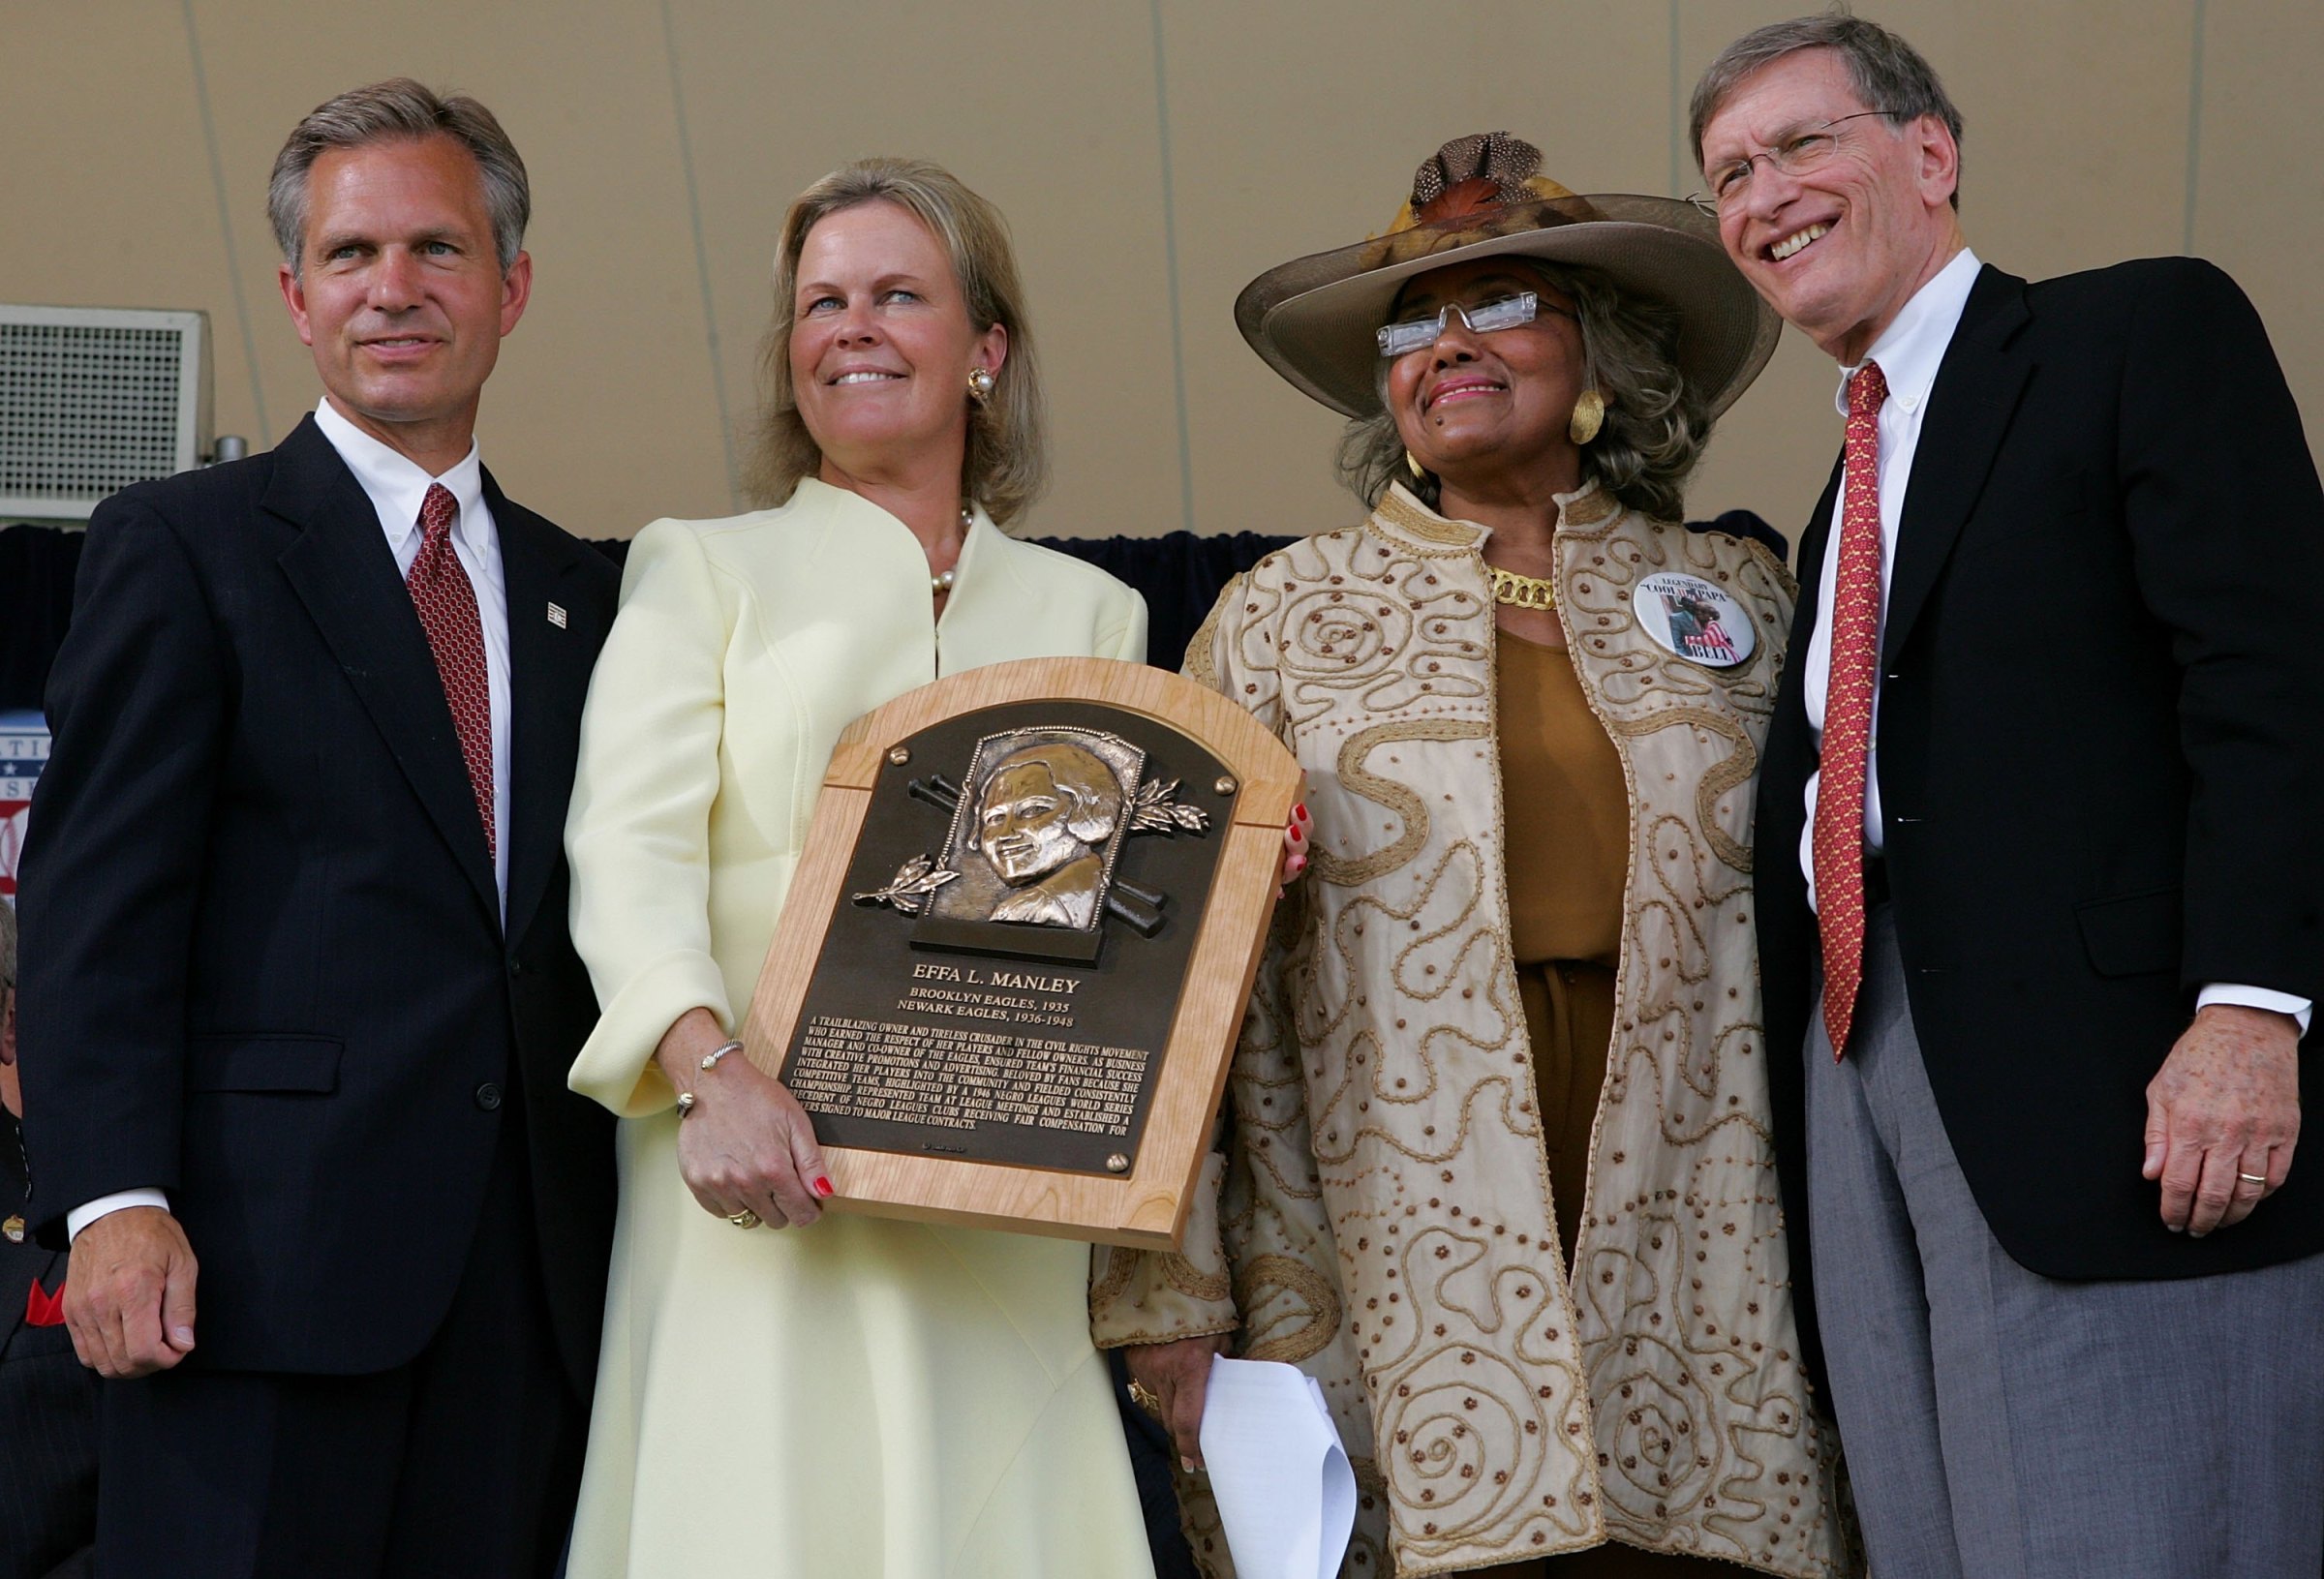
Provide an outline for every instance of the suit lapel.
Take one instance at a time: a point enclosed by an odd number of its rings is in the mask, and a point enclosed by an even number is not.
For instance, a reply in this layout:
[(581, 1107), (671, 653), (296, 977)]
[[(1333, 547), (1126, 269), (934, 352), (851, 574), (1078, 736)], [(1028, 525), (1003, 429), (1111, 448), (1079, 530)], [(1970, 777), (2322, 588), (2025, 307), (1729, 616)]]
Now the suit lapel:
[(274, 474), (261, 502), (264, 508), (302, 530), (278, 561), (405, 775), (497, 925), (500, 912), (499, 896), (476, 805), (432, 652), (369, 499), (310, 416), (279, 447)]
[(2030, 317), (2025, 301), (2025, 281), (1987, 266), (1980, 270), (1934, 384), (1905, 496), (1883, 634), (1883, 662), (1894, 662), (1934, 588), (1963, 526), (1974, 508), (2034, 367), (2029, 357), (2010, 344)]
[(1796, 574), (1799, 591), (1798, 609), (1789, 650), (1802, 663), (1815, 628), (1819, 613), (1821, 565), (1830, 546), (1832, 518), (1844, 477), (1845, 452), (1835, 460), (1833, 470), (1802, 537)]
[(1828, 548), (1833, 508), (1842, 478), (1842, 462), (1836, 462), (1830, 480), (1800, 537), (1795, 614), (1787, 651), (1789, 654), (1762, 757), (1765, 783), (1776, 788), (1762, 790), (1761, 817), (1766, 818), (1770, 794), (1784, 803), (1779, 815), (1786, 816), (1799, 802), (1799, 791), (1814, 769), (1816, 755), (1805, 710), (1806, 656), (1818, 622), (1821, 564)]
[(594, 617), (573, 580), (582, 554), (594, 553), (508, 501), (487, 472), (483, 487), (499, 534), (506, 593), (511, 677), (508, 938), (522, 938), (560, 857), (565, 814), (575, 765), (578, 720), (593, 665), (595, 645), (583, 622)]

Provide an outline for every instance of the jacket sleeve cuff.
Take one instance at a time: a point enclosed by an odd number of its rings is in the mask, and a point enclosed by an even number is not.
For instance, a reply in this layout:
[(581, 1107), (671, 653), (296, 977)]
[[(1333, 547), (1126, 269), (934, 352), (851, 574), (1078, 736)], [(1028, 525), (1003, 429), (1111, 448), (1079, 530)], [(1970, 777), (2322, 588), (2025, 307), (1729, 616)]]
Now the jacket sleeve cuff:
[(137, 1188), (101, 1196), (66, 1213), (67, 1240), (76, 1239), (89, 1224), (115, 1212), (136, 1207), (156, 1207), (166, 1211), (170, 1208), (166, 1194), (158, 1188)]
[(725, 985), (715, 961), (705, 953), (688, 951), (668, 954), (642, 968), (605, 1006), (598, 1023), (578, 1055), (568, 1077), (569, 1087), (624, 1117), (642, 1117), (673, 1107), (676, 1094), (651, 1060), (658, 1043), (677, 1019), (693, 1008), (707, 1008), (724, 1027), (733, 1024)]
[(2197, 999), (2197, 1009), (2216, 1004), (2224, 1004), (2257, 1009), (2285, 1015), (2294, 1018), (2301, 1036), (2305, 1038), (2309, 1031), (2313, 1006), (2311, 1000), (2271, 989), (2232, 984), (2212, 984), (2200, 989)]
[(1206, 1158), (1189, 1210), (1182, 1251), (1175, 1253), (1098, 1246), (1093, 1253), (1090, 1304), (1092, 1340), (1099, 1349), (1159, 1343), (1230, 1332), (1239, 1327), (1220, 1228), (1219, 1201), (1227, 1158), (1214, 1152)]

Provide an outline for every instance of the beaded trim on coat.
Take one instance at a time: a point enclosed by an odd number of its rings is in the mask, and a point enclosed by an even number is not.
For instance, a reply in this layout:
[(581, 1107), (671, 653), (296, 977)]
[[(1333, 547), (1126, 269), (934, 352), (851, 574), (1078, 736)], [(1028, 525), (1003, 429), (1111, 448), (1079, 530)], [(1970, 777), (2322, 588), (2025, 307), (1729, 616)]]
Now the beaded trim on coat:
[[(1832, 1429), (1811, 1405), (1795, 1336), (1771, 1139), (1750, 893), (1753, 774), (1773, 704), (1796, 587), (1763, 545), (1646, 519), (1591, 488), (1562, 500), (1555, 575), (1576, 674), (1625, 765), (1634, 819), (1616, 1019), (1572, 1282), (1558, 1250), (1526, 1027), (1511, 956), (1494, 713), (1496, 635), (1478, 526), (1443, 519), (1393, 488), (1365, 524), (1280, 550), (1229, 587), (1189, 651), (1187, 671), (1251, 709), (1302, 759), (1315, 829), (1310, 871), (1282, 905), (1233, 1066), (1233, 1143), (1207, 1176), (1181, 1257), (1099, 1250), (1092, 1291), (1093, 1330), (1103, 1346), (1235, 1330), (1238, 1354), (1298, 1363), (1322, 1382), (1360, 1479), (1360, 1508), (1347, 1575), (1450, 1573), (1615, 1541), (1813, 1579), (1860, 1571)], [(1683, 659), (1648, 638), (1629, 604), (1645, 576), (1675, 569), (1729, 592), (1760, 627), (1751, 658), (1720, 670)], [(1188, 1476), (1179, 1486), (1199, 1562), (1216, 1579), (1233, 1571), (1206, 1487)]]

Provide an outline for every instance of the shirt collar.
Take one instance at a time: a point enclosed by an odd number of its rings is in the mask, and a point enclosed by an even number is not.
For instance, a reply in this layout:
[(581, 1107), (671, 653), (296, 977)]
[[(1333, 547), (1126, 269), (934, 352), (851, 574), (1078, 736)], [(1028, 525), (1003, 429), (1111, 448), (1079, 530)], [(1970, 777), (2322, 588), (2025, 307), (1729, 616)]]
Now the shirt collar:
[(1914, 293), (1858, 364), (1840, 367), (1836, 408), (1844, 417), (1849, 412), (1848, 388), (1850, 378), (1867, 362), (1878, 362), (1887, 383), (1888, 401), (1907, 412), (1917, 412), (1930, 392), (1982, 262), (1966, 246)]
[(398, 549), (418, 527), (419, 512), (430, 484), (440, 483), (451, 492), (460, 509), (454, 531), (473, 551), (488, 551), (493, 545), (481, 490), (480, 451), (474, 440), (463, 459), (440, 476), (431, 476), (417, 464), (361, 430), (325, 399), (320, 402), (315, 414), (318, 426), (355, 477), (377, 511), (391, 547)]

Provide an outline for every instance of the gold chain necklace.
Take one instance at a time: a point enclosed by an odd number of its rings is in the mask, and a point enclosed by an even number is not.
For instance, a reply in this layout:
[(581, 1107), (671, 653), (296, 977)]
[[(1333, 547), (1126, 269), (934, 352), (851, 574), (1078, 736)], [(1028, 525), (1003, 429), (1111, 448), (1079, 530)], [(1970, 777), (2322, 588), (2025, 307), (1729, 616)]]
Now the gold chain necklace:
[(1486, 564), (1495, 603), (1523, 608), (1555, 611), (1558, 605), (1556, 586), (1552, 579), (1530, 577)]

